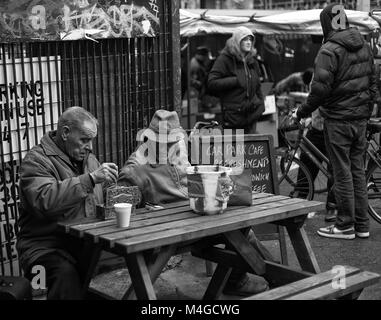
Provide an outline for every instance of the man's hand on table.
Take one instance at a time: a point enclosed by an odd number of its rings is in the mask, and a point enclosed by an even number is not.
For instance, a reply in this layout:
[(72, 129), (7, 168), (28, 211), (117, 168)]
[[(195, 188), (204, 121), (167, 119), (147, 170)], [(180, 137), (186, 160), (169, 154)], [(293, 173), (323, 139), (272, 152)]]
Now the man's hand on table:
[(112, 163), (103, 163), (102, 165), (97, 168), (99, 169), (97, 169), (91, 173), (90, 172), (91, 178), (92, 178), (94, 183), (97, 184), (105, 182), (114, 183), (117, 181), (118, 173), (118, 167), (116, 164)]

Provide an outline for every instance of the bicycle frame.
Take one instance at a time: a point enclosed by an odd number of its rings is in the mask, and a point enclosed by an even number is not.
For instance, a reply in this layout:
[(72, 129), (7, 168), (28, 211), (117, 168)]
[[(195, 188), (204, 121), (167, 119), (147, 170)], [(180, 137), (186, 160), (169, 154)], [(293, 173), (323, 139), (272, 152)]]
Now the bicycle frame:
[[(377, 143), (373, 132), (368, 132), (367, 135), (367, 142), (368, 140), (367, 147), (367, 153), (371, 160), (375, 163), (380, 167), (381, 167), (380, 148), (379, 144)], [(370, 168), (369, 167), (370, 160), (368, 160), (368, 164), (367, 164), (366, 168)]]
[[(292, 146), (288, 141), (289, 149), (292, 149), (291, 160), (294, 159), (299, 150), (303, 151), (313, 162), (326, 177), (330, 179), (332, 176), (325, 166), (324, 168), (324, 162), (328, 166), (330, 163), (329, 159), (304, 135), (304, 127), (298, 123), (298, 136), (297, 141), (295, 146)], [(366, 153), (369, 157), (368, 163), (365, 166), (366, 171), (367, 171), (371, 162), (372, 161), (381, 167), (381, 160), (380, 147), (375, 138), (373, 132), (369, 131), (367, 133), (367, 146)], [(287, 173), (291, 164), (290, 160), (290, 164), (286, 167), (285, 173)]]
[[(302, 125), (298, 125), (298, 137), (296, 145), (294, 147), (288, 146), (293, 149), (291, 160), (294, 159), (300, 148), (308, 156), (324, 175), (328, 178), (332, 178), (331, 174), (323, 164), (326, 163), (328, 168), (329, 160), (304, 134), (304, 128)], [(287, 173), (290, 167), (287, 167), (285, 171)], [(289, 166), (290, 166), (292, 161), (290, 161)]]

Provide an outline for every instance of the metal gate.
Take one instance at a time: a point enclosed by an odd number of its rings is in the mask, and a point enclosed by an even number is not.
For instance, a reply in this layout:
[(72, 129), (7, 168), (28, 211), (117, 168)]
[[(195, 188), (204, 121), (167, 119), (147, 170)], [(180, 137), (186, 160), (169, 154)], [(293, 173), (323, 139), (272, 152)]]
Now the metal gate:
[(180, 64), (178, 0), (167, 1), (161, 0), (160, 32), (156, 37), (122, 38), (95, 40), (37, 42), (23, 43), (0, 43), (0, 237), (1, 241), (0, 260), (0, 274), (16, 275), (21, 273), (18, 263), (15, 245), (17, 230), (19, 191), (18, 187), (20, 162), (28, 150), (38, 143), (44, 133), (55, 128), (58, 118), (62, 111), (71, 106), (82, 106), (97, 116), (99, 123), (98, 137), (95, 142), (94, 151), (100, 162), (113, 161), (121, 167), (136, 146), (136, 135), (139, 130), (147, 126), (156, 109), (180, 110)]

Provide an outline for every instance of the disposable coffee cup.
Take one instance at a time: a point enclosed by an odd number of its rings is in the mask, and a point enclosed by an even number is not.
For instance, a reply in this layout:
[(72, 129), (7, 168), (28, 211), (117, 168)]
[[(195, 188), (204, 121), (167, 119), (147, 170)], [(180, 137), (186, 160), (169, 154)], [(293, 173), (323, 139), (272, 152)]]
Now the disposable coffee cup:
[(128, 203), (116, 203), (118, 204), (114, 204), (114, 210), (115, 210), (117, 226), (122, 228), (127, 227), (128, 227), (130, 223), (130, 219), (131, 215), (132, 204)]

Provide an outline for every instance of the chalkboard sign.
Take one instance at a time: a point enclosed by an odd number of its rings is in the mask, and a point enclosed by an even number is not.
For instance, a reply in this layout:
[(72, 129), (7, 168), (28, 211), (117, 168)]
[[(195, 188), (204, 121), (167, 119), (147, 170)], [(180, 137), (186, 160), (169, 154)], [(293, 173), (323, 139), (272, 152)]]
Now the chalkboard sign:
[(251, 169), (252, 187), (253, 191), (278, 194), (278, 185), (275, 158), (273, 144), (273, 137), (269, 135), (246, 134), (246, 135), (226, 135), (214, 136), (196, 136), (191, 142), (191, 164), (194, 165), (200, 164), (204, 165), (213, 164), (218, 164), (234, 168), (232, 174), (239, 174), (243, 168), (247, 169)]

